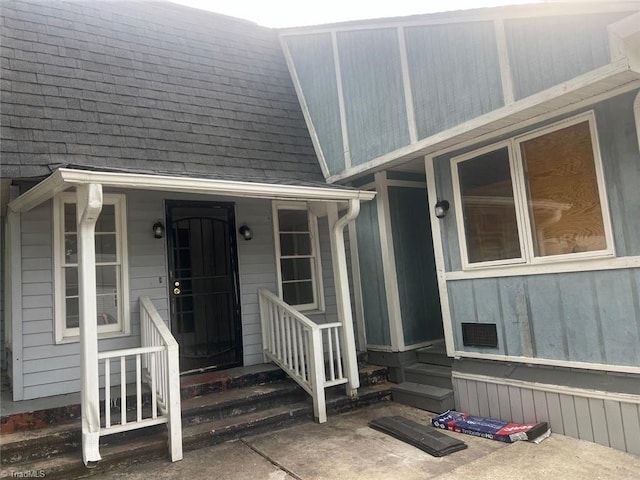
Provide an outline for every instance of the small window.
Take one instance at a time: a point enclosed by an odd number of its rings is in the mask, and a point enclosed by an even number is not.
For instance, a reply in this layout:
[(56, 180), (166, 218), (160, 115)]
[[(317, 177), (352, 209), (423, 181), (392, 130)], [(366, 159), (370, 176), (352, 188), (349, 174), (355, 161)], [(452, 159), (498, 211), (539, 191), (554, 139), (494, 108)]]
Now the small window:
[(456, 194), (456, 208), (461, 236), (460, 243), (465, 267), (490, 266), (517, 263), (531, 263), (591, 256), (613, 255), (610, 227), (606, 215), (606, 201), (598, 154), (593, 115), (587, 114), (470, 154), (452, 160), (452, 172)]
[(322, 294), (319, 279), (320, 265), (318, 251), (317, 218), (307, 208), (306, 204), (278, 204), (274, 204), (274, 222), (276, 253), (278, 260), (279, 293), (283, 301), (301, 310), (322, 309), (321, 300)]
[[(127, 333), (128, 325), (128, 313), (126, 308), (128, 293), (124, 285), (127, 277), (123, 228), (125, 224), (125, 201), (123, 195), (105, 195), (101, 212), (95, 227), (96, 285), (97, 322), (99, 334)], [(79, 334), (79, 296), (77, 223), (75, 194), (60, 194), (54, 201), (54, 212), (56, 287), (56, 341), (77, 341)]]

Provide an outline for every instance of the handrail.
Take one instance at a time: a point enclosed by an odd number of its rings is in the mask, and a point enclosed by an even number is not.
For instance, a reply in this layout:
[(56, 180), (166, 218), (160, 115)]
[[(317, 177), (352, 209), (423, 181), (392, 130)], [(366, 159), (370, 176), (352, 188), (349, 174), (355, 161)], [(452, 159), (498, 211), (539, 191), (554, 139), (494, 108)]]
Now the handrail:
[(326, 412), (325, 389), (331, 386), (348, 383), (350, 379), (344, 376), (344, 362), (342, 357), (341, 338), (344, 344), (344, 328), (341, 322), (317, 324), (266, 289), (259, 289), (260, 314), (265, 361), (271, 360), (279, 366), (313, 397), (314, 415), (320, 424), (327, 421)]
[[(148, 297), (139, 297), (140, 315), (141, 347), (101, 352), (98, 353), (98, 360), (103, 363), (104, 375), (104, 427), (99, 431), (102, 436), (165, 423), (169, 430), (169, 445), (172, 461), (182, 460), (182, 439), (178, 344)], [(127, 373), (133, 366), (135, 370), (135, 419), (129, 419), (127, 415)], [(120, 416), (119, 423), (113, 423), (111, 416), (111, 379), (113, 373), (120, 388)], [(142, 382), (149, 386), (151, 407), (150, 412), (143, 410)], [(112, 362), (117, 366), (112, 373)], [(117, 372), (119, 365), (119, 379)]]

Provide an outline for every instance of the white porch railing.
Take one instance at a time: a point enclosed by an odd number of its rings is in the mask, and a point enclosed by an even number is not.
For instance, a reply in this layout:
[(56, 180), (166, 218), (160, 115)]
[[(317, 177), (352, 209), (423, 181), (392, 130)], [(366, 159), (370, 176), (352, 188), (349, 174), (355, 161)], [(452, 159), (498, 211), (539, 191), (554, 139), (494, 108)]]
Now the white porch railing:
[[(140, 297), (139, 302), (142, 347), (98, 353), (98, 360), (104, 364), (104, 421), (100, 431), (100, 436), (166, 423), (168, 427), (169, 437), (169, 447), (172, 461), (182, 460), (182, 437), (179, 368), (178, 344), (161, 318), (148, 297)], [(135, 419), (127, 418), (127, 364), (135, 363)], [(116, 418), (112, 418), (111, 405), (112, 392), (111, 375), (118, 370), (120, 391), (120, 411)], [(143, 397), (142, 384), (143, 380), (149, 386), (151, 402), (150, 411), (143, 411)]]
[(349, 382), (349, 378), (344, 375), (343, 360), (343, 348), (348, 348), (343, 339), (343, 327), (341, 323), (317, 324), (266, 289), (259, 289), (260, 312), (265, 360), (271, 360), (284, 370), (313, 397), (314, 415), (320, 424), (327, 421), (326, 411), (325, 388)]

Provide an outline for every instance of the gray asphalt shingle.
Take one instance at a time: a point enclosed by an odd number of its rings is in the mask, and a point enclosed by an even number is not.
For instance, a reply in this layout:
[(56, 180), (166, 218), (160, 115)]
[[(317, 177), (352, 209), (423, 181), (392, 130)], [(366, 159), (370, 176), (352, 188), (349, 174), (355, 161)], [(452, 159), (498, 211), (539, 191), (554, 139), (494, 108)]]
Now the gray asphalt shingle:
[(149, 172), (235, 175), (265, 181), (277, 179), (322, 182), (322, 177), (275, 31), (242, 20), (164, 2), (119, 1), (115, 2), (18, 1), (6, 0), (0, 4), (2, 26), (0, 55), (2, 84), (1, 124), (2, 132), (0, 171), (3, 177), (37, 177), (47, 175), (56, 164), (65, 164), (130, 169)]

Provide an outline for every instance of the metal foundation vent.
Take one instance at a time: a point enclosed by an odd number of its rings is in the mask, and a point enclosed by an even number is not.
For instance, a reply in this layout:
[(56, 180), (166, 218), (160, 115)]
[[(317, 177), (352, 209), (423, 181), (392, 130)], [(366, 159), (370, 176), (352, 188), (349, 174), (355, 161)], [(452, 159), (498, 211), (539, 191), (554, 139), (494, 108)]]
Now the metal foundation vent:
[(473, 346), (494, 347), (498, 347), (497, 326), (493, 323), (461, 323), (462, 330), (463, 342), (463, 346)]

